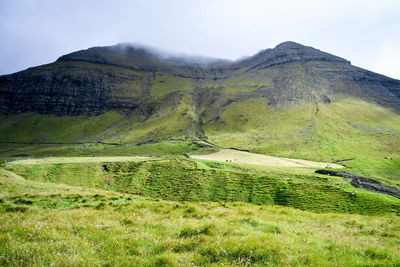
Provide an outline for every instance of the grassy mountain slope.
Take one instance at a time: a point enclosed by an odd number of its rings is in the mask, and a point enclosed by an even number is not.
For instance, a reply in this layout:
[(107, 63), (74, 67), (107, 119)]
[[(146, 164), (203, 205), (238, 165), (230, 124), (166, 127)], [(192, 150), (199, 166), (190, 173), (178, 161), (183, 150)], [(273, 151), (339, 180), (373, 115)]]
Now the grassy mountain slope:
[[(0, 141), (5, 142), (73, 142), (98, 141), (130, 143), (134, 144), (170, 138), (193, 138), (217, 140), (223, 131), (232, 132), (232, 127), (246, 128), (246, 133), (252, 127), (255, 132), (267, 127), (276, 132), (282, 130), (282, 134), (298, 135), (298, 128), (312, 126), (325, 134), (332, 131), (337, 136), (347, 134), (348, 129), (342, 125), (343, 121), (353, 123), (353, 107), (358, 115), (368, 110), (369, 123), (360, 123), (360, 127), (372, 125), (376, 128), (383, 127), (396, 131), (397, 127), (387, 127), (389, 123), (398, 124), (400, 101), (400, 82), (350, 65), (348, 61), (315, 49), (291, 42), (286, 42), (272, 49), (264, 50), (253, 56), (243, 60), (232, 62), (212, 60), (206, 63), (197, 63), (189, 58), (163, 57), (151, 51), (126, 45), (93, 48), (76, 52), (62, 57), (54, 63), (10, 75), (0, 77), (1, 125)], [(288, 151), (287, 144), (278, 140), (277, 150)], [(302, 143), (295, 137), (292, 145), (302, 151)], [(326, 151), (322, 148), (320, 157), (333, 156), (334, 151)], [(285, 130), (281, 127), (283, 116), (288, 122)], [(386, 116), (393, 116), (392, 121), (387, 121)], [(234, 146), (249, 146), (243, 142)], [(233, 109), (243, 109), (243, 114)], [(307, 126), (299, 120), (310, 122)], [(377, 141), (372, 137), (371, 144)], [(380, 116), (386, 117), (383, 122)], [(252, 122), (247, 122), (251, 116)], [(312, 124), (318, 120), (318, 125)]]
[[(228, 116), (235, 106), (258, 101), (268, 104), (269, 109), (261, 105), (263, 116), (255, 110), (246, 115), (259, 117), (272, 116), (280, 108), (297, 106), (320, 105), (340, 102), (355, 106), (361, 103), (361, 109), (369, 109), (368, 103), (373, 106), (379, 105), (388, 109), (387, 114), (392, 114), (390, 109), (394, 109), (397, 117), (400, 106), (400, 82), (353, 66), (348, 61), (313, 48), (287, 41), (272, 49), (264, 50), (249, 58), (233, 62), (228, 62), (215, 59), (204, 60), (163, 56), (153, 51), (128, 45), (120, 45), (108, 47), (97, 47), (72, 53), (61, 57), (54, 63), (29, 69), (15, 74), (0, 77), (0, 98), (2, 118), (0, 141), (41, 142), (92, 141), (116, 139), (126, 143), (140, 143), (174, 137), (204, 138), (203, 125), (207, 128), (215, 122), (222, 129), (218, 122), (223, 114), (226, 120), (236, 120)], [(310, 116), (302, 110), (299, 115), (289, 112), (284, 116), (290, 120), (305, 119)], [(279, 122), (270, 119), (270, 128), (279, 128)], [(335, 122), (336, 116), (343, 117), (342, 114), (329, 114), (329, 120)], [(375, 116), (372, 122), (380, 123), (379, 116)], [(337, 109), (331, 108), (327, 113), (336, 113)], [(350, 114), (343, 118), (351, 122)], [(29, 132), (29, 136), (24, 136), (21, 131)], [(22, 114), (27, 112), (38, 112), (38, 114)], [(87, 122), (95, 118), (92, 126)], [(350, 99), (356, 102), (342, 102)], [(58, 115), (54, 117), (39, 114)]]
[(318, 161), (332, 161), (344, 159), (354, 159), (345, 163), (352, 167), (373, 167), (373, 161), (379, 165), (389, 167), (399, 165), (400, 145), (399, 141), (400, 131), (400, 117), (397, 113), (366, 102), (354, 99), (345, 99), (333, 101), (329, 104), (312, 104), (274, 109), (270, 107), (263, 100), (253, 99), (245, 102), (231, 104), (221, 115), (218, 121), (204, 124), (205, 134), (210, 142), (225, 147), (231, 146), (260, 153), (299, 158), (306, 158)]
[(25, 143), (47, 143), (56, 142), (63, 143), (85, 141), (98, 140), (98, 136), (101, 132), (109, 130), (114, 124), (119, 122), (125, 116), (115, 112), (108, 112), (95, 117), (79, 116), (64, 116), (60, 117), (55, 115), (44, 115), (36, 113), (27, 113), (11, 115), (0, 115), (0, 139), (10, 142)]
[[(21, 150), (15, 145), (4, 145), (2, 154), (10, 156), (24, 154), (32, 155), (95, 154), (99, 155), (160, 154), (165, 152), (186, 153), (192, 149), (186, 139), (199, 139), (199, 130), (202, 138), (218, 147), (245, 149), (257, 153), (286, 157), (329, 162), (345, 160), (344, 164), (366, 176), (377, 178), (383, 177), (397, 185), (400, 166), (400, 126), (400, 117), (397, 112), (354, 98), (335, 100), (328, 104), (306, 104), (287, 107), (272, 108), (262, 99), (251, 99), (241, 102), (234, 102), (227, 106), (216, 121), (202, 120), (200, 131), (197, 127), (199, 124), (192, 104), (194, 100), (192, 96), (183, 96), (178, 106), (172, 110), (163, 110), (141, 122), (138, 114), (125, 115), (117, 113), (106, 113), (97, 117), (77, 116), (62, 116), (31, 114), (8, 115), (0, 124), (2, 137), (15, 142), (73, 142), (102, 141), (108, 143), (121, 143), (129, 146), (113, 146), (95, 145), (91, 147), (73, 146), (63, 146), (53, 149), (40, 148), (36, 154), (29, 149)], [(170, 139), (182, 140), (182, 144), (157, 141)], [(30, 131), (26, 131), (26, 125), (33, 120), (35, 124)], [(139, 146), (133, 145), (149, 141), (157, 142), (151, 145)]]

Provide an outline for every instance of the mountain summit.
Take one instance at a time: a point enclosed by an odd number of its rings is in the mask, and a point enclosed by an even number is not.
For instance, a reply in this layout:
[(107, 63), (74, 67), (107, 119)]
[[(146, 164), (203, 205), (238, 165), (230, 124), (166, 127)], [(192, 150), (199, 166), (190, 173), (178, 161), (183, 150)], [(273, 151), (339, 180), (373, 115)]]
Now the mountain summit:
[(252, 67), (250, 68), (265, 68), (276, 65), (298, 61), (302, 62), (311, 61), (321, 61), (338, 62), (342, 62), (350, 64), (350, 62), (344, 59), (316, 49), (311, 47), (306, 46), (290, 41), (277, 45), (274, 49), (268, 49), (260, 51), (260, 52), (244, 61)]

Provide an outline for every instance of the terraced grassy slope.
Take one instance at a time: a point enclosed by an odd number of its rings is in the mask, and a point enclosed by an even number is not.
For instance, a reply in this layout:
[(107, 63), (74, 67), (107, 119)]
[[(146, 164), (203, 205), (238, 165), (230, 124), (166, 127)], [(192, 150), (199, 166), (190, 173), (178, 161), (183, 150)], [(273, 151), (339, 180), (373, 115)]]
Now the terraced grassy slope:
[(352, 266), (397, 266), (400, 262), (399, 245), (400, 221), (397, 216), (387, 215), (383, 217), (342, 214), (317, 214), (287, 207), (249, 204), (242, 202), (175, 202), (163, 201), (90, 188), (27, 180), (8, 171), (0, 170), (0, 265), (81, 265), (148, 266), (217, 265), (296, 266), (300, 265), (315, 266), (335, 266), (339, 265)]
[(210, 161), (195, 161), (182, 158), (174, 159), (154, 159), (146, 161), (128, 162), (85, 163), (67, 164), (46, 164), (34, 165), (6, 164), (7, 169), (27, 179), (36, 181), (60, 183), (83, 186), (164, 199), (179, 201), (240, 201), (258, 204), (276, 204), (294, 207), (315, 212), (337, 212), (367, 214), (400, 214), (400, 202), (393, 197), (356, 189), (340, 178), (313, 174), (298, 174), (288, 173), (283, 169), (272, 173), (240, 166), (232, 163), (225, 163)]

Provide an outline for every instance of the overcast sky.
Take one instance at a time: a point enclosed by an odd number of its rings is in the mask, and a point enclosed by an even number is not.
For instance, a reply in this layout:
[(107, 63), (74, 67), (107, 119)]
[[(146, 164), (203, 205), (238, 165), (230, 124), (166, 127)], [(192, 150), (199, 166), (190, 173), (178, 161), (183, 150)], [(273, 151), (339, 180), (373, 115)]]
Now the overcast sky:
[(29, 67), (53, 62), (61, 55), (94, 46), (112, 45), (123, 42), (139, 43), (174, 52), (234, 59), (247, 55), (252, 55), (262, 49), (271, 48), (282, 42), (290, 40), (314, 47), (350, 60), (353, 64), (400, 80), (400, 1), (396, 0), (359, 1), (313, 0), (276, 0), (272, 1), (262, 0), (147, 0), (139, 1), (93, 0), (0, 0), (0, 74), (12, 73)]

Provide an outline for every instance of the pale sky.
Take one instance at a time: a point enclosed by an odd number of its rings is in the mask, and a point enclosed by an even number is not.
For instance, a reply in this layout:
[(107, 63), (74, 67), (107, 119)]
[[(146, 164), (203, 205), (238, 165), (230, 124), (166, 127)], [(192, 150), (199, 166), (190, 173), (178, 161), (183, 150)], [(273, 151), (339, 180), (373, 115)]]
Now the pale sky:
[(126, 42), (138, 43), (173, 52), (234, 59), (247, 55), (253, 55), (262, 49), (271, 48), (284, 41), (293, 41), (319, 49), (350, 60), (354, 65), (395, 78), (400, 79), (400, 0), (381, 0), (373, 1), (363, 0), (328, 0), (272, 0), (145, 0), (141, 1), (103, 0), (0, 0), (0, 75), (16, 72), (27, 68), (52, 62), (62, 55), (94, 46), (103, 46)]

